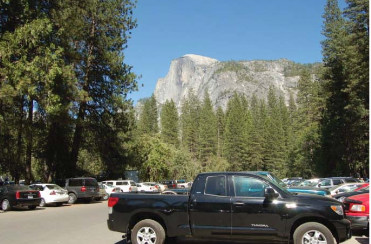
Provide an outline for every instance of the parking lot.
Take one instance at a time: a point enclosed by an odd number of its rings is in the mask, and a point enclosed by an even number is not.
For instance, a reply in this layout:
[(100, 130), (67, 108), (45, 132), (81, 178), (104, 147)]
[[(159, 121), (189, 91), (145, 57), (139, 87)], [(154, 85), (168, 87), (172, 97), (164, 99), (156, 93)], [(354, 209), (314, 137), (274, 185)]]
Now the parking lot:
[[(62, 244), (90, 243), (88, 244), (125, 244), (126, 240), (122, 240), (122, 234), (108, 230), (106, 222), (107, 218), (107, 201), (101, 202), (93, 202), (89, 204), (79, 203), (72, 205), (64, 205), (60, 207), (49, 206), (47, 207), (39, 207), (35, 210), (19, 209), (7, 212), (0, 211), (0, 243), (5, 244), (31, 244), (35, 243), (42, 244), (58, 243)], [(356, 233), (353, 238), (343, 243), (346, 244), (369, 244), (369, 239)], [(176, 242), (179, 244), (201, 244), (224, 243), (226, 242), (205, 241), (197, 240), (181, 239)]]

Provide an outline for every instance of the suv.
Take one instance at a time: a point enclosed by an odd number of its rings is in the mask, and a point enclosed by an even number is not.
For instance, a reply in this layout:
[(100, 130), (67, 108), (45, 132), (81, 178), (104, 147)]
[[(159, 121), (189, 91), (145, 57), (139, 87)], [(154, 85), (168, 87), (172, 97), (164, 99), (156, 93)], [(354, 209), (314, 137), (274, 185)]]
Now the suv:
[(178, 188), (177, 182), (174, 180), (163, 180), (165, 181), (161, 181), (160, 183), (165, 185), (169, 188), (167, 189), (170, 189)]
[(317, 187), (328, 189), (333, 187), (334, 186), (346, 183), (350, 183), (359, 182), (357, 179), (350, 177), (329, 177), (331, 178), (326, 178), (321, 181), (317, 184)]
[(85, 202), (90, 202), (96, 198), (100, 198), (99, 190), (99, 186), (97, 181), (95, 178), (85, 177), (80, 177), (78, 178), (71, 178), (64, 180), (57, 180), (56, 183), (57, 184), (64, 188), (68, 191), (69, 198), (68, 203), (70, 204), (74, 204), (78, 199), (82, 199)]
[(106, 181), (102, 181), (103, 184), (111, 185), (112, 186), (119, 187), (121, 190), (121, 192), (137, 192), (138, 190), (136, 183), (132, 180), (110, 180)]

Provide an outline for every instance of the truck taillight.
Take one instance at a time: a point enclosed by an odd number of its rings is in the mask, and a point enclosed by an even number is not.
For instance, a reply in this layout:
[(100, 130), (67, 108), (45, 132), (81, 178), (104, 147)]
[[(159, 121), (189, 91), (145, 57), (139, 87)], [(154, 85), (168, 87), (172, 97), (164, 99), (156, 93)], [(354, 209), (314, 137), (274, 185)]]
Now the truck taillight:
[(173, 184), (173, 188), (176, 188), (176, 184)]
[(118, 197), (109, 197), (108, 202), (108, 207), (112, 207), (111, 208), (118, 203), (119, 199)]
[(16, 193), (16, 199), (19, 199), (20, 197), (20, 192), (18, 190)]
[(86, 192), (86, 187), (84, 186), (81, 187), (81, 192)]
[(41, 198), (41, 194), (39, 190), (38, 193), (38, 197)]

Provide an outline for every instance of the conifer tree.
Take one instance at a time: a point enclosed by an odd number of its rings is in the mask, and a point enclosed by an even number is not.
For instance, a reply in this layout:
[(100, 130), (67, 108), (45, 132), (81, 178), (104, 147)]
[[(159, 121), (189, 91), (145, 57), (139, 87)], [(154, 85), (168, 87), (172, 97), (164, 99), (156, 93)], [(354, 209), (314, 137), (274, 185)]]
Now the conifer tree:
[(202, 161), (206, 160), (210, 156), (216, 155), (217, 145), (217, 123), (216, 116), (213, 110), (213, 106), (211, 101), (209, 95), (208, 91), (205, 91), (203, 102), (200, 109), (199, 133), (199, 157)]
[(224, 140), (225, 122), (225, 115), (222, 108), (219, 106), (218, 106), (216, 114), (217, 124), (217, 156), (219, 157), (223, 157), (224, 155), (223, 151), (224, 145)]
[(176, 148), (179, 144), (179, 139), (178, 135), (179, 127), (178, 123), (179, 121), (177, 109), (173, 100), (172, 99), (169, 101), (167, 100), (164, 104), (162, 108), (160, 119), (161, 123), (161, 136), (164, 142), (170, 144), (174, 145)]

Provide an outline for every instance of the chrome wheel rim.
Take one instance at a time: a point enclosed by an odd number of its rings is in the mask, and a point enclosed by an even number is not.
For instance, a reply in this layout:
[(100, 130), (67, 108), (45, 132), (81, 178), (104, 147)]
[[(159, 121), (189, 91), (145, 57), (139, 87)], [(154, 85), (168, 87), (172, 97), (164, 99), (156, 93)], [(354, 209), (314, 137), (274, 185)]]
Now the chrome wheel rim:
[(156, 243), (157, 237), (156, 232), (150, 227), (144, 227), (140, 228), (137, 234), (137, 243), (142, 244), (152, 244)]
[(324, 234), (321, 232), (317, 230), (309, 230), (303, 235), (301, 244), (327, 244), (327, 240)]
[(8, 209), (9, 205), (9, 204), (8, 200), (3, 200), (2, 205), (2, 210), (5, 211)]
[(76, 198), (74, 194), (69, 194), (69, 201), (68, 201), (70, 204), (75, 202), (76, 200)]

